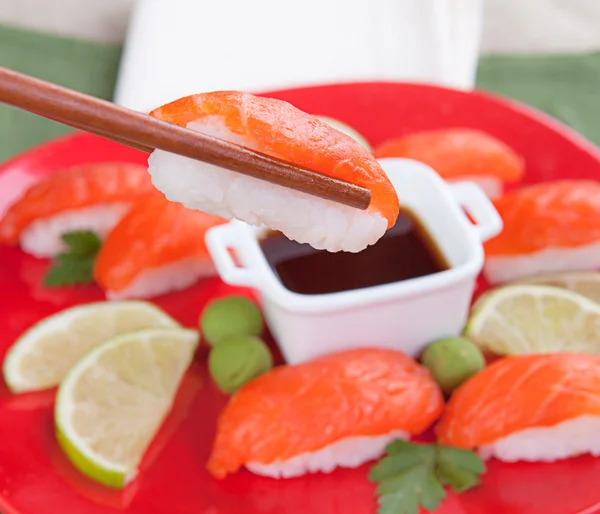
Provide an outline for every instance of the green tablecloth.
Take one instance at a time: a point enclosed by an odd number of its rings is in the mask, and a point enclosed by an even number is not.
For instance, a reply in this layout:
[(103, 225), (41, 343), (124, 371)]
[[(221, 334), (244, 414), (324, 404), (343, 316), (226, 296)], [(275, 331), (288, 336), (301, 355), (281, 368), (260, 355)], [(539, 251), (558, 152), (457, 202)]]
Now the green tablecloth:
[[(111, 99), (116, 78), (121, 51), (120, 46), (84, 42), (0, 26), (0, 65), (81, 91), (105, 99)], [(71, 131), (69, 127), (5, 105), (0, 104), (0, 162), (11, 156), (36, 144)]]
[(542, 110), (569, 125), (600, 146), (600, 53), (547, 56), (505, 56), (483, 57), (480, 61), (476, 87), (519, 100)]
[[(530, 104), (564, 121), (600, 145), (600, 53), (585, 55), (498, 57), (482, 57), (479, 68), (478, 87), (517, 99)], [(51, 81), (106, 99), (112, 96), (121, 50), (120, 46), (84, 42), (0, 26), (0, 65)], [(45, 140), (68, 132), (70, 128), (0, 104), (0, 161)]]

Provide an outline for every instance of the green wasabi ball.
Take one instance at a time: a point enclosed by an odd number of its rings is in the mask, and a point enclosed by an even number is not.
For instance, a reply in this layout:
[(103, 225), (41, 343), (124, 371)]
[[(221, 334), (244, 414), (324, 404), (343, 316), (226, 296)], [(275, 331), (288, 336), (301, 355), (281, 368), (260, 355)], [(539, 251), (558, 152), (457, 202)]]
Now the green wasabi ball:
[(217, 299), (209, 303), (202, 313), (200, 320), (200, 327), (204, 337), (208, 344), (213, 346), (222, 340), (232, 336), (245, 335), (261, 335), (263, 328), (263, 320), (259, 308), (250, 300), (241, 296), (230, 296), (225, 298)]
[(423, 365), (427, 367), (444, 393), (448, 396), (463, 383), (472, 376), (485, 367), (485, 359), (479, 348), (468, 339), (460, 337), (446, 337), (432, 343), (425, 349), (421, 360)]
[(253, 336), (234, 336), (223, 340), (211, 349), (208, 359), (208, 369), (213, 380), (220, 390), (227, 394), (232, 394), (244, 385), (273, 367), (273, 358), (268, 347), (260, 338)]

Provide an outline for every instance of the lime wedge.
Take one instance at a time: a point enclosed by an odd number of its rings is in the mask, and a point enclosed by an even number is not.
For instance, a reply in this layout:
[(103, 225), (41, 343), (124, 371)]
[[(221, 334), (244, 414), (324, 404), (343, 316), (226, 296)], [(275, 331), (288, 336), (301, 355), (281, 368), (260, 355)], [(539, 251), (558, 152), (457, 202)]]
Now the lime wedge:
[(76, 468), (92, 479), (110, 487), (122, 488), (135, 478), (138, 466), (146, 450), (171, 408), (182, 377), (192, 361), (200, 337), (197, 331), (180, 328), (154, 328), (119, 335), (91, 351), (73, 367), (59, 387), (55, 410), (56, 433), (60, 446)]
[(475, 304), (464, 334), (485, 350), (498, 355), (507, 355), (562, 352), (600, 353), (600, 305), (582, 295), (560, 288), (537, 285), (521, 285), (517, 284), (499, 288), (482, 295)]
[(594, 301), (600, 303), (600, 272), (592, 271), (573, 271), (568, 272), (561, 272), (547, 273), (531, 276), (514, 283), (529, 284), (545, 285), (563, 288), (583, 295)]
[(89, 303), (64, 310), (37, 323), (23, 334), (8, 352), (3, 364), (4, 379), (10, 390), (16, 393), (20, 393), (45, 389), (57, 386), (74, 364), (89, 351), (108, 339), (125, 332), (155, 327), (179, 327), (178, 323), (157, 307), (147, 302), (139, 301)]
[(357, 131), (349, 125), (338, 120), (327, 116), (322, 115), (318, 115), (317, 118), (321, 121), (327, 124), (331, 127), (343, 133), (352, 138), (370, 152), (372, 149), (370, 145), (364, 137)]

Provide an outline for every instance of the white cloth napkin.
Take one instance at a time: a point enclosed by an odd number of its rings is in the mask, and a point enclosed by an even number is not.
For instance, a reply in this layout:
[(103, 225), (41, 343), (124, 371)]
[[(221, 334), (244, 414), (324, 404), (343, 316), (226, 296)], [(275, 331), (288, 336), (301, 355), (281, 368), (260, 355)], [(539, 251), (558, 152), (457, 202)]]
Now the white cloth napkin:
[(222, 89), (261, 91), (277, 88), (347, 81), (389, 80), (433, 83), (471, 89), (474, 83), (482, 20), (482, 0), (305, 0), (298, 2), (275, 0), (139, 0), (134, 9), (129, 28), (115, 95), (116, 102), (131, 108), (144, 111), (187, 94)]

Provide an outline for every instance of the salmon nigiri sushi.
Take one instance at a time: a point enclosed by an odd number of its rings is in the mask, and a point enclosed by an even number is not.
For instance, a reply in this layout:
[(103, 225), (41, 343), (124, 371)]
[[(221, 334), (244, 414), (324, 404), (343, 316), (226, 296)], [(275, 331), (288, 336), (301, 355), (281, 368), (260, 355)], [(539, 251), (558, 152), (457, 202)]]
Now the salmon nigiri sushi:
[(325, 175), (367, 188), (371, 191), (371, 204), (366, 211), (349, 207), (197, 161), (156, 150), (149, 159), (149, 170), (154, 184), (169, 200), (181, 202), (185, 206), (229, 219), (236, 218), (252, 225), (263, 225), (282, 232), (291, 239), (324, 250), (357, 252), (374, 243), (394, 224), (399, 212), (398, 197), (387, 175), (373, 156), (354, 139), (315, 117), (301, 111), (284, 101), (233, 91), (222, 91), (194, 95), (182, 98), (152, 111), (151, 116), (247, 147)]
[(490, 198), (501, 196), (505, 184), (517, 182), (523, 177), (525, 169), (524, 159), (502, 141), (482, 131), (464, 128), (453, 128), (418, 132), (386, 141), (373, 150), (376, 158), (386, 158), (390, 157), (414, 159), (430, 166), (443, 178), (448, 181), (471, 181), (477, 183)]
[(587, 453), (600, 456), (600, 355), (562, 353), (513, 356), (498, 360), (463, 384), (451, 397), (436, 430), (440, 443), (467, 449), (477, 448), (483, 458), (495, 457), (504, 461), (552, 461)]
[(64, 233), (75, 231), (92, 231), (102, 240), (127, 212), (133, 201), (154, 189), (145, 166), (129, 163), (101, 163), (81, 165), (56, 172), (47, 176), (27, 190), (22, 197), (10, 206), (0, 222), (0, 244), (15, 245), (19, 244), (24, 251), (38, 257), (53, 257), (65, 250), (64, 243), (61, 238)]
[(109, 299), (146, 298), (185, 288), (202, 278), (217, 274), (204, 242), (205, 231), (227, 220), (197, 211), (188, 210), (179, 203), (170, 202), (160, 193), (155, 191), (136, 202), (131, 209), (107, 237), (95, 261), (94, 270), (95, 281), (104, 289)]
[(253, 473), (278, 478), (287, 478), (315, 472), (330, 472), (337, 466), (353, 468), (380, 456), (389, 442), (396, 438), (407, 439), (426, 430), (441, 414), (443, 407), (442, 393), (427, 369), (401, 352), (387, 349), (363, 348), (333, 354), (299, 365), (277, 367), (247, 384), (235, 393), (219, 417), (216, 436), (207, 468), (215, 478), (223, 478), (244, 466)]
[(494, 202), (496, 208), (503, 220), (504, 228), (499, 235), (485, 243), (486, 260), (483, 274), (490, 283), (506, 282), (545, 272), (594, 270), (600, 268), (600, 182), (588, 180), (562, 180), (531, 185), (508, 193)]

